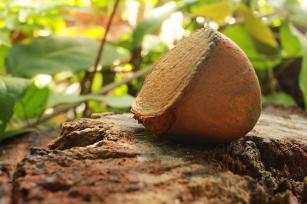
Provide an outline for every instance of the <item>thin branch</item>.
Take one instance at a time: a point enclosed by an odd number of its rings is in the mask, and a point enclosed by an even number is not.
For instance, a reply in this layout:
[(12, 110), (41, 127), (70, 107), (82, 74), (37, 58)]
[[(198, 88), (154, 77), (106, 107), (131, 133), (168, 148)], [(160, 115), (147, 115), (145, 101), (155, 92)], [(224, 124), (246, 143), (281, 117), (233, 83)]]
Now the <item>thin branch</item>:
[(96, 72), (97, 72), (101, 59), (103, 52), (104, 46), (106, 42), (107, 36), (111, 27), (112, 22), (116, 12), (119, 2), (119, 0), (116, 0), (112, 11), (111, 15), (107, 24), (105, 33), (101, 41), (101, 42), (96, 58), (94, 67), (94, 71), (90, 73), (94, 73), (91, 76), (93, 77), (95, 73)]
[[(109, 33), (110, 28), (118, 6), (120, 0), (116, 0), (114, 4), (114, 6), (112, 12), (108, 21), (104, 35), (101, 41), (101, 43), (99, 49), (97, 53), (93, 71), (90, 70), (86, 72), (84, 77), (81, 83), (81, 93), (82, 95), (86, 94), (91, 93), (91, 89), (95, 73), (97, 72), (102, 56), (108, 33)], [(89, 114), (89, 110), (87, 105), (86, 103), (86, 108), (84, 112), (85, 116)]]
[[(114, 89), (135, 79), (145, 75), (152, 69), (150, 68), (145, 68), (136, 72), (130, 76), (118, 82), (114, 82), (104, 87), (99, 91), (94, 94), (91, 94), (92, 96), (101, 95), (105, 94)], [(49, 120), (54, 117), (58, 115), (66, 112), (80, 105), (83, 102), (72, 104), (64, 106), (54, 110), (54, 112), (48, 115), (43, 116), (39, 121), (36, 121), (29, 124), (22, 128), (27, 128), (34, 127)]]

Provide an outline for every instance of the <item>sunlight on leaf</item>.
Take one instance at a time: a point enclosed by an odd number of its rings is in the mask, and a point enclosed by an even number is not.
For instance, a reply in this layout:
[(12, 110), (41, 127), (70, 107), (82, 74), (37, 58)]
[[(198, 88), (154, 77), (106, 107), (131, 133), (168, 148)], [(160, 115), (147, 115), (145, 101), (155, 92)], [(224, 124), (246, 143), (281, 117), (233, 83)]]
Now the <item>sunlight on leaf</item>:
[(220, 25), (224, 23), (225, 18), (232, 15), (233, 9), (232, 3), (228, 0), (223, 0), (225, 1), (214, 2), (216, 3), (207, 4), (201, 3), (200, 5), (198, 4), (192, 7), (192, 13), (197, 16), (203, 16), (208, 17), (215, 21)]
[(0, 29), (0, 46), (4, 46), (8, 47), (11, 46), (9, 32), (7, 31), (3, 31), (5, 30)]
[(65, 113), (61, 114), (60, 114), (56, 116), (51, 119), (51, 122), (54, 124), (60, 125), (68, 120), (69, 120), (69, 114)]
[(270, 46), (274, 48), (276, 48), (278, 45), (274, 37), (272, 32), (263, 22), (260, 18), (253, 14), (253, 12), (247, 8), (247, 7), (242, 4), (240, 4), (239, 8), (238, 6), (239, 11), (243, 14), (245, 21), (245, 25), (248, 31), (253, 37), (261, 42)]
[(95, 74), (93, 79), (92, 88), (92, 92), (94, 93), (100, 90), (102, 86), (103, 82), (103, 77), (102, 73), (99, 72)]
[(140, 24), (138, 24), (133, 33), (132, 38), (132, 46), (135, 48), (140, 47), (143, 41), (144, 36), (151, 33), (161, 26), (164, 20), (168, 18), (172, 13), (181, 7), (181, 5), (173, 2), (169, 2), (164, 5), (154, 9), (152, 16), (149, 17), (144, 19)]
[(80, 27), (74, 27), (68, 28), (62, 31), (61, 34), (62, 35), (71, 36), (75, 36), (86, 37), (95, 39), (100, 40), (105, 33), (105, 32), (104, 28), (96, 26), (91, 26), (93, 27), (89, 27), (83, 28), (85, 27), (78, 28)]

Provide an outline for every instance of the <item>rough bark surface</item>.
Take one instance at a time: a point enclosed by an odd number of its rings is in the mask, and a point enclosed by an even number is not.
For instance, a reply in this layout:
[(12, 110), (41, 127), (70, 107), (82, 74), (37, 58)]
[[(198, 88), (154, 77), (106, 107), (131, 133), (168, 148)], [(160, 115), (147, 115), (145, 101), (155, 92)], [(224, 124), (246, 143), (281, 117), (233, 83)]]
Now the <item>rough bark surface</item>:
[(161, 137), (157, 137), (149, 133), (128, 114), (114, 115), (96, 115), (91, 118), (72, 121), (64, 124), (58, 138), (49, 144), (49, 148), (32, 148), (29, 155), (19, 162), (10, 185), (8, 170), (4, 167), (0, 167), (0, 203), (140, 203), (268, 203), (307, 203), (307, 116), (294, 110), (273, 109), (269, 108), (262, 115), (256, 127), (246, 136), (229, 144), (221, 145), (204, 145), (200, 146), (179, 144)]
[(11, 196), (12, 190), (12, 186), (9, 181), (9, 167), (6, 165), (0, 165), (0, 203), (2, 204), (11, 203), (11, 199), (12, 195)]

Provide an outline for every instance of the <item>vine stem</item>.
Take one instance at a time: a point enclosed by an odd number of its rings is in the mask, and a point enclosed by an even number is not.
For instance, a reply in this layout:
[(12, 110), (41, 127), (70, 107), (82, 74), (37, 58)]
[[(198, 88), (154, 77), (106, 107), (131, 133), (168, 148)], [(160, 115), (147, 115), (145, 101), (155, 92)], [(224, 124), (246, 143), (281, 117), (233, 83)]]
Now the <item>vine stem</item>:
[[(93, 70), (89, 70), (86, 72), (84, 77), (81, 83), (81, 90), (80, 94), (83, 95), (91, 93), (91, 89), (93, 81), (95, 74), (98, 70), (102, 56), (108, 33), (112, 24), (112, 21), (114, 17), (120, 0), (115, 0), (115, 1), (112, 12), (106, 26), (105, 32), (101, 41), (99, 49), (97, 53)], [(84, 111), (84, 116), (89, 116), (90, 114), (90, 110), (87, 103), (86, 102), (86, 107)]]

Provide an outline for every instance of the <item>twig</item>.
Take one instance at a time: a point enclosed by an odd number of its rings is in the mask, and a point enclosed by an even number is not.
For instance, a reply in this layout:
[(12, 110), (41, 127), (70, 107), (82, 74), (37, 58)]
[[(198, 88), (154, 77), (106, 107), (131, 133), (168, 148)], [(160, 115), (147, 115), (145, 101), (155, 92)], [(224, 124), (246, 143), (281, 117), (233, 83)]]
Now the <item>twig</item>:
[[(137, 48), (133, 48), (132, 53), (130, 60), (130, 64), (132, 65), (134, 71), (138, 71), (140, 68), (142, 61), (141, 51), (142, 53), (142, 47), (135, 47)], [(136, 95), (136, 91), (134, 90), (132, 85), (130, 85), (132, 84), (128, 85), (128, 93), (131, 95)]]
[[(104, 35), (101, 41), (101, 43), (98, 51), (97, 54), (94, 66), (94, 70), (93, 71), (89, 70), (86, 72), (84, 77), (81, 83), (81, 93), (82, 95), (86, 94), (91, 93), (91, 89), (95, 73), (97, 72), (101, 59), (103, 53), (105, 42), (106, 44), (106, 39), (110, 29), (114, 15), (115, 15), (119, 2), (119, 0), (116, 0), (114, 4), (114, 6), (112, 12), (108, 21)], [(86, 107), (84, 111), (84, 115), (87, 116), (90, 114), (89, 107), (88, 109), (88, 105), (86, 102)]]
[[(91, 94), (92, 96), (101, 95), (105, 94), (114, 89), (135, 79), (145, 75), (152, 69), (150, 68), (145, 68), (136, 72), (130, 76), (118, 82), (114, 82), (104, 87), (99, 91), (94, 94)], [(82, 103), (82, 102), (73, 104), (63, 106), (57, 109), (52, 113), (48, 115), (43, 116), (39, 121), (36, 121), (29, 124), (22, 128), (27, 128), (34, 127), (42, 123), (47, 121), (56, 116), (60, 114), (68, 111), (71, 109), (76, 107)]]

